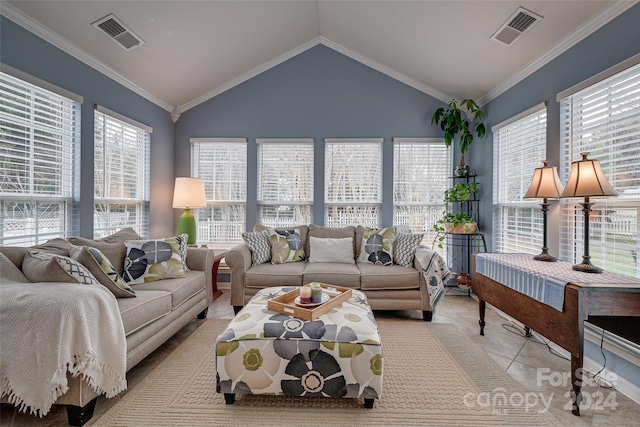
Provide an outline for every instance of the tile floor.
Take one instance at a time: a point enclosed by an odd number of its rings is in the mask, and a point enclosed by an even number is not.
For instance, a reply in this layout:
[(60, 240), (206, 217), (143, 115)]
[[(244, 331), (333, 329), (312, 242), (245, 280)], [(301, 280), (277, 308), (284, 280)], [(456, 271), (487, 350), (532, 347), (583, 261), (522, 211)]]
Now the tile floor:
[[(569, 373), (569, 362), (551, 353), (545, 345), (525, 338), (517, 329), (508, 326), (508, 322), (492, 310), (487, 310), (485, 336), (479, 336), (477, 301), (455, 289), (450, 289), (442, 302), (438, 307), (432, 321), (454, 324), (474, 341), (500, 366), (528, 391), (543, 395), (546, 401), (551, 400), (549, 411), (566, 426), (640, 426), (640, 405), (618, 392), (593, 385), (583, 387), (585, 405), (579, 418), (564, 408), (568, 401), (568, 385), (552, 386), (549, 381), (538, 381), (538, 368), (545, 368), (554, 373)], [(195, 319), (128, 373), (128, 383), (130, 390), (169, 354), (201, 324), (202, 320)], [(17, 412), (12, 406), (4, 405), (0, 411), (0, 426), (68, 426), (64, 407), (54, 406), (51, 412), (43, 419)], [(210, 305), (208, 317), (231, 319), (234, 314), (229, 302), (229, 290)], [(376, 317), (395, 318), (413, 318), (421, 322), (421, 311), (375, 311)], [(109, 400), (99, 397), (94, 416), (94, 420), (104, 413), (117, 401), (118, 397)]]

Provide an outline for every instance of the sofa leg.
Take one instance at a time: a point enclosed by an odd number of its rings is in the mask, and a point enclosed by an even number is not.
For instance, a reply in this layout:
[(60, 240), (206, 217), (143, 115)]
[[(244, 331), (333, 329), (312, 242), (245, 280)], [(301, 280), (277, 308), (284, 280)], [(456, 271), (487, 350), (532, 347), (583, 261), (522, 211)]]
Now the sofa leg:
[(374, 399), (368, 398), (364, 398), (364, 407), (368, 409), (372, 409), (374, 405)]
[(423, 311), (423, 320), (426, 321), (430, 321), (432, 320), (433, 312), (434, 311)]
[(208, 307), (201, 312), (197, 315), (197, 318), (200, 319), (206, 319), (208, 311)]
[(233, 307), (235, 315), (236, 314), (240, 313), (238, 312), (244, 307), (242, 306), (236, 306), (234, 305)]
[(235, 394), (233, 393), (224, 393), (225, 401), (225, 402), (227, 405), (231, 405), (235, 403)]
[(83, 407), (71, 405), (66, 406), (69, 425), (74, 426), (82, 426), (92, 418), (97, 400), (97, 396)]

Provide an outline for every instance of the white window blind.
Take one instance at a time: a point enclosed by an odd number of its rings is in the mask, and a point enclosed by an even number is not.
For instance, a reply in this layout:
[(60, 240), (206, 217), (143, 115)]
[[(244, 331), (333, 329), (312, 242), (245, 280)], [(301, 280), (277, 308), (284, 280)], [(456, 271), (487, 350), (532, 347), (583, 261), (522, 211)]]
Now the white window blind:
[(426, 234), (422, 242), (430, 246), (436, 236), (433, 226), (442, 215), (445, 208), (444, 195), (445, 191), (450, 185), (450, 176), (452, 164), (451, 150), (447, 149), (443, 139), (411, 138), (394, 138), (394, 225), (409, 225), (413, 231)]
[(126, 227), (133, 227), (140, 236), (148, 236), (149, 224), (149, 194), (150, 178), (149, 173), (150, 151), (150, 135), (149, 131), (121, 119), (104, 112), (109, 111), (97, 107), (94, 113), (94, 238), (104, 237)]
[(543, 244), (543, 219), (539, 202), (534, 200), (525, 200), (524, 196), (532, 181), (534, 169), (542, 166), (542, 160), (546, 160), (546, 106), (542, 104), (507, 122), (493, 128), (494, 146), (493, 198), (494, 204), (493, 220), (494, 248), (496, 252), (512, 253), (516, 252), (538, 254)]
[(312, 223), (312, 215), (311, 208), (313, 204), (314, 182), (314, 150), (313, 139), (258, 139), (258, 214), (258, 223), (273, 227), (281, 227)]
[(370, 139), (325, 139), (325, 226), (341, 226), (359, 224), (367, 226), (376, 227), (380, 225), (380, 209), (382, 201), (382, 138)]
[(42, 243), (52, 238), (64, 238), (73, 233), (73, 192), (76, 156), (79, 151), (79, 135), (80, 103), (4, 73), (0, 74), (0, 246), (27, 246)]
[(191, 154), (192, 176), (204, 179), (207, 204), (207, 208), (200, 208), (192, 211), (196, 217), (198, 242), (218, 247), (227, 247), (242, 240), (241, 234), (246, 230), (247, 168), (247, 140), (243, 138), (226, 139), (222, 138), (191, 138)]
[[(594, 264), (607, 270), (631, 276), (640, 277), (640, 240), (638, 236), (640, 217), (640, 65), (635, 65), (590, 86), (561, 100), (561, 141), (562, 149), (561, 180), (567, 181), (571, 162), (580, 159), (580, 152), (589, 152), (589, 159), (599, 160), (606, 177), (620, 195), (614, 198), (591, 199), (595, 204), (592, 208), (590, 227), (589, 252)], [(575, 263), (581, 262), (584, 242), (583, 213), (578, 199), (570, 199), (563, 204), (562, 219), (562, 258)]]

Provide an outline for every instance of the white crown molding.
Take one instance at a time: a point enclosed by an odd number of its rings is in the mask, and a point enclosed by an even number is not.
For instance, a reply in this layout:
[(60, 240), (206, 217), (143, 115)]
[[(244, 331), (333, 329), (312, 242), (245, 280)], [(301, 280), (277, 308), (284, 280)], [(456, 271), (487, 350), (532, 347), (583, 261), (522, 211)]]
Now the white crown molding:
[(322, 36), (319, 36), (241, 75), (187, 103), (183, 104), (179, 108), (180, 113), (184, 112), (202, 103), (207, 101), (224, 92), (282, 63), (307, 50), (320, 44), (330, 48), (346, 56), (416, 89), (447, 103), (452, 97), (402, 74), (384, 65), (370, 59), (338, 44)]
[(452, 96), (444, 93), (423, 83), (405, 75), (389, 67), (336, 43), (324, 37), (320, 37), (320, 43), (342, 54), (367, 66), (426, 94), (447, 103), (451, 100)]
[(146, 99), (171, 113), (174, 107), (154, 95), (131, 81), (103, 63), (85, 51), (81, 49), (47, 27), (27, 15), (12, 5), (4, 1), (0, 1), (0, 14), (11, 20), (42, 39), (89, 66)]
[(484, 105), (494, 99), (544, 66), (612, 20), (625, 12), (636, 4), (638, 0), (627, 1), (622, 0), (620, 1), (615, 1), (581, 25), (564, 39), (554, 45), (542, 55), (533, 61), (496, 87), (490, 91), (479, 100), (479, 105)]
[(243, 74), (200, 96), (191, 101), (179, 106), (179, 112), (182, 113), (234, 87), (282, 63), (307, 50), (319, 44), (319, 37), (316, 38), (297, 47), (271, 60), (266, 62)]

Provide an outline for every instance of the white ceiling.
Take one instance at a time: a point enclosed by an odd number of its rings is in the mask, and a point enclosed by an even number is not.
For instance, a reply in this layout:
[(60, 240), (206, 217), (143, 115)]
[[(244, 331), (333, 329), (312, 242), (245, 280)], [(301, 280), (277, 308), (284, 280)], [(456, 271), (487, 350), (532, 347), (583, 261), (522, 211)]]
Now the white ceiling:
[[(184, 111), (317, 44), (323, 44), (375, 68), (441, 100), (471, 97), (484, 104), (633, 5), (637, 1), (511, 1), (230, 1), (102, 1), (98, 0), (72, 1), (2, 1), (1, 13), (168, 110)], [(544, 18), (509, 48), (489, 38), (515, 11), (520, 5)], [(127, 52), (92, 26), (93, 22), (112, 12), (146, 42)]]

